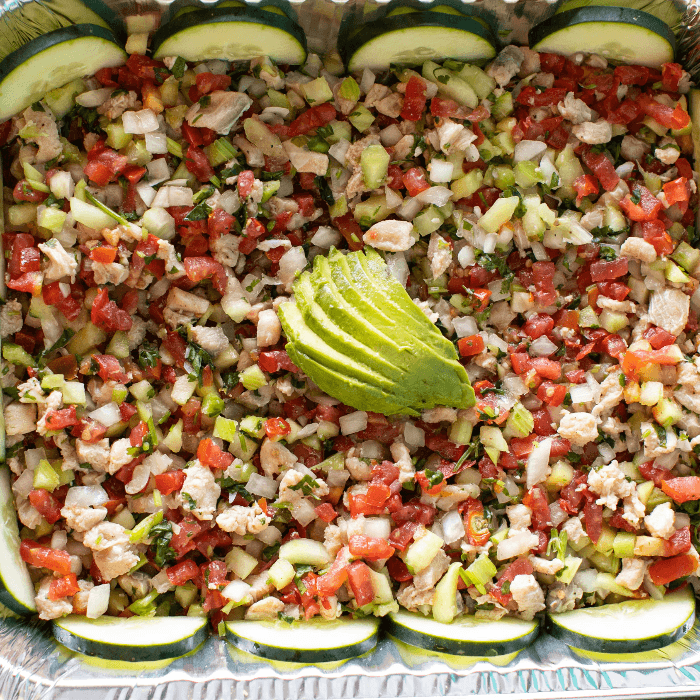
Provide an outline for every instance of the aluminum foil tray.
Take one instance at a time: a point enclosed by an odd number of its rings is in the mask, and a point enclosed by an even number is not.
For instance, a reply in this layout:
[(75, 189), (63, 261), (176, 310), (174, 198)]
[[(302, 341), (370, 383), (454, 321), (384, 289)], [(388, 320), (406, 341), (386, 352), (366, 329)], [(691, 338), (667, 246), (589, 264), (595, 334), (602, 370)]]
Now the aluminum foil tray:
[[(213, 636), (191, 654), (171, 661), (129, 664), (95, 659), (71, 652), (53, 640), (50, 624), (9, 617), (0, 620), (0, 700), (268, 700), (339, 700), (347, 698), (402, 698), (467, 697), (494, 698), (507, 695), (514, 700), (577, 698), (637, 699), (648, 698), (700, 697), (700, 619), (685, 638), (663, 649), (634, 655), (609, 655), (574, 650), (544, 633), (529, 648), (514, 654), (492, 658), (458, 657), (426, 652), (384, 636), (371, 653), (349, 661), (314, 665), (269, 662), (239, 651), (222, 639)], [(343, 12), (354, 11), (358, 17), (379, 6), (374, 0), (350, 0), (346, 3), (323, 0), (303, 0), (295, 5), (311, 51), (323, 52), (334, 47)], [(526, 43), (528, 28), (552, 14), (557, 3), (543, 0), (476, 0), (481, 11), (491, 16), (499, 28), (499, 39), (504, 43)], [(680, 59), (700, 84), (700, 0), (665, 0), (676, 3), (685, 14), (679, 36)], [(168, 1), (105, 0), (121, 16), (147, 11), (168, 13)], [(0, 33), (19, 29), (9, 19), (8, 10), (30, 3), (52, 8), (53, 0), (0, 0)]]

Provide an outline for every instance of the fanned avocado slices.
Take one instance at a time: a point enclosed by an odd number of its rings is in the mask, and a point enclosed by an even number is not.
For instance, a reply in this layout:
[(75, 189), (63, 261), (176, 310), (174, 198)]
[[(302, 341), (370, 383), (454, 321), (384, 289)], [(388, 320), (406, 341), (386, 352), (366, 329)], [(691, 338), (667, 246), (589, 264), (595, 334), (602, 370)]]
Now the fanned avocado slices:
[(358, 409), (388, 414), (419, 415), (422, 410), (439, 406), (467, 408), (475, 404), (474, 394), (464, 367), (459, 363), (455, 347), (413, 302), (402, 285), (392, 276), (380, 255), (369, 247), (365, 252), (342, 253), (332, 248), (327, 257), (316, 256), (312, 272), (304, 272), (294, 284), (294, 299), (280, 306), (279, 314), (288, 342), (286, 348), (293, 362), (328, 394)]

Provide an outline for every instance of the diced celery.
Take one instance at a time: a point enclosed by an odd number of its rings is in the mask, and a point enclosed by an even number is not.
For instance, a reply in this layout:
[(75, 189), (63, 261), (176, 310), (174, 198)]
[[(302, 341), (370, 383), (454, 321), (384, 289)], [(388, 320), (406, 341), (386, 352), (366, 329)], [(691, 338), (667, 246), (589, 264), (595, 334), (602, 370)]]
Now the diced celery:
[(595, 551), (587, 555), (590, 560), (599, 571), (605, 572), (614, 575), (618, 573), (620, 569), (620, 559), (611, 554), (605, 554)]
[(514, 406), (510, 413), (506, 423), (506, 428), (517, 437), (527, 437), (534, 430), (534, 418), (531, 412), (527, 409), (518, 401)]
[(700, 260), (700, 250), (693, 248), (687, 242), (682, 241), (670, 257), (688, 272), (691, 273), (696, 269)]
[[(340, 139), (351, 140), (352, 129), (350, 124), (345, 121), (340, 121), (334, 120), (327, 125), (333, 132), (326, 137), (327, 143), (332, 144), (337, 143)], [(347, 79), (352, 80), (352, 77)]]
[(348, 120), (359, 132), (363, 133), (369, 128), (374, 121), (374, 117), (372, 114), (364, 105), (359, 104), (354, 107), (353, 112), (349, 115)]
[(557, 580), (567, 585), (572, 581), (578, 570), (582, 562), (581, 558), (569, 555), (564, 558), (564, 566), (556, 575)]
[(484, 178), (483, 172), (477, 168), (450, 183), (450, 188), (454, 195), (455, 199), (459, 199), (469, 197), (475, 193), (482, 185)]
[(176, 600), (184, 610), (192, 605), (199, 594), (199, 590), (193, 582), (189, 582), (176, 587), (174, 594)]
[(593, 545), (595, 550), (605, 555), (611, 554), (613, 550), (613, 543), (615, 535), (615, 531), (603, 522), (601, 534), (597, 542)]
[(118, 150), (125, 148), (132, 141), (133, 135), (125, 133), (121, 120), (115, 122), (107, 123), (103, 128), (108, 135), (106, 141), (107, 145)]
[(51, 492), (59, 486), (60, 482), (59, 476), (55, 469), (52, 467), (48, 460), (42, 458), (37, 465), (34, 471), (33, 485), (34, 489), (42, 489)]
[(230, 442), (229, 451), (235, 456), (244, 461), (248, 461), (252, 459), (258, 448), (258, 443), (250, 437), (246, 437), (242, 432), (238, 434), (237, 439)]
[(514, 186), (515, 184), (515, 176), (512, 168), (507, 165), (497, 165), (492, 167), (492, 173), (494, 185), (501, 190), (505, 190)]
[(278, 559), (270, 568), (268, 571), (268, 581), (274, 586), (276, 590), (281, 590), (291, 583), (294, 579), (296, 572), (294, 566), (288, 561), (284, 559)]
[(169, 153), (177, 158), (183, 158), (183, 153), (182, 146), (176, 141), (169, 137), (168, 137), (166, 141), (167, 147)]
[(591, 306), (587, 306), (579, 311), (579, 327), (585, 327), (596, 328), (600, 326), (598, 316), (595, 312)]
[(76, 79), (66, 84), (47, 93), (44, 99), (56, 118), (60, 119), (66, 115), (72, 108), (74, 104), (75, 96), (85, 91), (85, 83), (80, 79)]
[(521, 161), (514, 165), (514, 175), (516, 184), (521, 187), (531, 187), (544, 181), (543, 176), (536, 163), (532, 161)]
[(86, 325), (81, 328), (71, 339), (66, 346), (68, 350), (71, 354), (81, 355), (85, 355), (88, 350), (106, 341), (107, 337), (105, 331), (88, 321)]
[(240, 381), (247, 390), (256, 390), (267, 384), (267, 381), (263, 372), (260, 367), (256, 364), (245, 369), (240, 375)]
[(10, 225), (14, 227), (32, 224), (36, 219), (38, 205), (30, 202), (22, 202), (24, 203), (12, 205), (7, 208), (7, 215)]
[(82, 382), (74, 381), (69, 381), (65, 383), (61, 389), (64, 403), (69, 404), (85, 405), (87, 403), (87, 399), (85, 390), (85, 386)]
[(629, 319), (625, 313), (615, 312), (605, 308), (601, 313), (599, 319), (600, 326), (610, 333), (616, 333), (629, 325)]
[(476, 93), (469, 83), (454, 72), (440, 66), (432, 61), (427, 61), (423, 64), (422, 71), (423, 77), (437, 84), (438, 88), (438, 93), (461, 104), (473, 109), (478, 105), (479, 99)]
[(242, 580), (248, 577), (258, 564), (258, 560), (239, 547), (232, 547), (225, 557), (225, 562), (228, 570), (232, 571), (236, 576)]
[(406, 565), (410, 572), (416, 572), (421, 571), (431, 563), (433, 559), (444, 546), (444, 540), (433, 532), (427, 531), (424, 535), (410, 545), (403, 556)]
[(202, 400), (202, 410), (204, 414), (210, 417), (218, 416), (224, 410), (224, 400), (216, 393), (210, 393)]
[(265, 434), (265, 418), (257, 416), (250, 415), (242, 418), (240, 425), (240, 430), (257, 439), (261, 439)]
[(492, 106), (491, 111), (492, 114), (495, 119), (500, 120), (508, 116), (513, 113), (514, 109), (512, 94), (510, 92), (506, 92), (496, 98), (496, 99)]
[(425, 236), (437, 231), (444, 222), (444, 218), (437, 207), (434, 205), (430, 205), (418, 214), (413, 221), (415, 231), (421, 236)]
[(206, 150), (209, 161), (212, 167), (216, 167), (230, 160), (238, 155), (238, 151), (233, 146), (228, 139), (224, 137), (220, 137), (208, 146)]
[(333, 100), (333, 93), (326, 79), (322, 76), (300, 86), (308, 104), (313, 106)]
[(339, 96), (344, 99), (350, 101), (358, 101), (360, 98), (360, 88), (356, 81), (350, 75), (342, 81), (338, 91)]
[(129, 535), (129, 541), (132, 543), (139, 543), (148, 538), (151, 528), (160, 523), (163, 519), (163, 511), (161, 510), (149, 515), (136, 525), (131, 531)]
[(482, 425), (480, 429), (480, 440), (483, 445), (500, 451), (509, 452), (508, 444), (504, 438), (500, 429), (495, 426)]
[(347, 197), (343, 194), (336, 199), (334, 204), (329, 207), (329, 213), (332, 218), (337, 218), (342, 216), (347, 213), (348, 209)]
[(566, 187), (572, 187), (574, 180), (584, 174), (580, 161), (574, 152), (572, 144), (567, 144), (562, 151), (559, 152), (555, 160), (555, 165), (559, 174), (560, 185)]
[(478, 221), (479, 225), (487, 232), (496, 232), (504, 222), (505, 223), (511, 219), (520, 201), (518, 196), (498, 198), (491, 207)]
[(221, 416), (217, 416), (214, 427), (213, 436), (231, 442), (236, 438), (237, 432), (237, 424), (235, 420), (225, 418)]
[[(44, 176), (35, 168), (31, 164), (27, 162), (23, 162), (22, 166), (25, 178), (28, 180), (33, 188), (36, 189), (36, 184), (43, 184)], [(48, 189), (41, 191), (49, 191)]]
[(476, 66), (470, 64), (466, 64), (457, 70), (457, 74), (471, 86), (476, 94), (479, 100), (485, 99), (492, 93), (496, 86), (496, 80)]
[(388, 168), (390, 161), (390, 155), (383, 146), (376, 144), (366, 147), (362, 152), (360, 162), (364, 182), (366, 187), (371, 190), (376, 189), (382, 186), (387, 176)]
[(131, 385), (129, 388), (130, 393), (139, 401), (147, 402), (148, 401), (155, 396), (155, 391), (152, 385), (145, 379)]
[(669, 260), (666, 265), (665, 274), (666, 279), (673, 284), (679, 286), (687, 284), (690, 282), (690, 277), (677, 265), (673, 262)]
[(574, 476), (574, 469), (568, 462), (562, 461), (558, 461), (553, 465), (550, 473), (545, 482), (545, 486), (548, 491), (557, 491), (559, 490), (571, 482)]
[(116, 331), (106, 349), (106, 354), (112, 355), (120, 359), (128, 358), (130, 354), (128, 337), (125, 331)]
[(135, 139), (129, 143), (126, 149), (125, 154), (130, 165), (144, 166), (152, 160), (152, 155), (146, 147), (145, 140), (141, 139)]
[(634, 551), (636, 536), (634, 533), (620, 531), (615, 534), (613, 542), (613, 551), (616, 557), (621, 558), (629, 558), (634, 557)]
[(514, 153), (515, 143), (510, 132), (500, 132), (493, 137), (492, 142), (506, 155), (510, 155)]
[(386, 200), (386, 196), (382, 194), (371, 195), (366, 201), (356, 204), (353, 214), (355, 219), (363, 226), (369, 227), (377, 222), (385, 219), (395, 210), (388, 206)]
[(680, 405), (674, 399), (662, 397), (652, 409), (652, 413), (656, 421), (665, 428), (667, 428), (679, 422), (683, 416), (683, 411)]
[(54, 233), (58, 233), (62, 231), (67, 215), (65, 212), (55, 207), (46, 207), (38, 211), (37, 224), (39, 227), (47, 229)]
[(33, 357), (25, 350), (20, 346), (13, 343), (3, 342), (2, 345), (2, 355), (5, 360), (10, 363), (27, 367), (33, 367), (35, 364)]
[(87, 202), (83, 202), (75, 196), (69, 200), (71, 212), (77, 221), (92, 229), (99, 230), (106, 228), (112, 228), (116, 225), (114, 218), (97, 207)]
[(127, 609), (136, 615), (143, 616), (150, 616), (155, 614), (155, 608), (156, 610), (155, 601), (159, 595), (158, 591), (154, 588), (144, 597), (133, 602)]
[(337, 453), (332, 455), (316, 465), (315, 469), (326, 471), (329, 471), (335, 469), (343, 469), (345, 465), (345, 457), (343, 453)]
[(465, 582), (473, 584), (482, 595), (486, 595), (486, 583), (490, 582), (497, 573), (496, 567), (486, 554), (481, 554), (471, 565), (464, 570)]
[(461, 445), (467, 445), (471, 443), (471, 438), (473, 430), (473, 424), (465, 418), (458, 418), (452, 425), (450, 429), (449, 438), (450, 441)]
[(181, 419), (171, 426), (167, 436), (162, 440), (162, 444), (173, 452), (176, 453), (180, 451), (182, 447), (183, 420)]

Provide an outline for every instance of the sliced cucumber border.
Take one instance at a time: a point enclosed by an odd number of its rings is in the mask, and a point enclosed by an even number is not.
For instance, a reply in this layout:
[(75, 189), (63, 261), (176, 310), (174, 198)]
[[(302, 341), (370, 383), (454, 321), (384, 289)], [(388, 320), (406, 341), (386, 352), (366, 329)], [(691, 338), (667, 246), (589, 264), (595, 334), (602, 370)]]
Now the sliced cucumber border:
[(151, 43), (152, 55), (157, 55), (159, 48), (164, 42), (180, 32), (190, 29), (196, 25), (232, 22), (239, 22), (266, 25), (287, 32), (301, 45), (305, 53), (307, 52), (307, 44), (305, 34), (301, 27), (286, 16), (279, 15), (271, 12), (249, 7), (243, 8), (227, 7), (192, 11), (175, 18), (160, 28), (154, 35)]
[[(677, 46), (675, 36), (669, 27), (655, 16), (645, 12), (625, 7), (603, 6), (588, 6), (570, 10), (556, 14), (532, 28), (528, 34), (528, 43), (533, 50), (537, 50), (537, 44), (557, 32), (579, 24), (592, 23), (616, 23), (632, 25), (646, 29), (658, 35), (669, 43), (675, 55)], [(572, 46), (572, 54), (583, 49)]]
[[(639, 616), (663, 615), (664, 601), (668, 605), (683, 604), (683, 596), (689, 598), (689, 615), (681, 625), (674, 630), (663, 632), (656, 634), (652, 631), (650, 636), (645, 638), (623, 639), (609, 639), (588, 636), (564, 625), (568, 616), (579, 616), (585, 614), (586, 608), (578, 609), (573, 611), (547, 616), (547, 632), (553, 637), (572, 647), (589, 651), (601, 653), (629, 653), (644, 652), (668, 646), (682, 638), (690, 631), (695, 622), (695, 597), (692, 590), (688, 592), (679, 591), (668, 596), (677, 596), (679, 600), (669, 601), (668, 597), (658, 602), (658, 610), (653, 610), (655, 601), (649, 602), (650, 609), (639, 612)], [(626, 601), (621, 603), (587, 609), (600, 611), (604, 607), (624, 606), (628, 602), (645, 602), (643, 601)], [(604, 627), (604, 618), (601, 618), (601, 627)]]
[[(127, 662), (161, 661), (182, 656), (194, 650), (209, 637), (208, 626), (208, 619), (202, 617), (201, 624), (190, 636), (175, 640), (169, 643), (149, 646), (136, 644), (130, 644), (120, 640), (119, 624), (123, 618), (114, 618), (112, 623), (115, 627), (113, 642), (84, 637), (70, 630), (70, 623), (77, 618), (80, 623), (93, 622), (85, 618), (74, 616), (54, 620), (52, 627), (53, 636), (60, 644), (73, 651), (90, 656), (104, 659)], [(103, 628), (109, 625), (96, 623), (96, 628)], [(160, 618), (150, 618), (155, 621)], [(161, 618), (168, 620), (173, 618)]]
[[(0, 83), (11, 73), (34, 56), (58, 44), (86, 37), (97, 37), (113, 43), (119, 48), (123, 49), (122, 45), (110, 30), (96, 25), (88, 24), (77, 24), (70, 27), (60, 28), (31, 40), (27, 44), (11, 53), (0, 62)], [(124, 51), (124, 57), (126, 61), (127, 55)]]
[[(342, 45), (339, 40), (339, 52), (347, 68), (355, 53), (367, 43), (383, 35), (398, 31), (431, 27), (459, 30), (476, 35), (494, 47), (494, 57), (496, 53), (496, 41), (492, 34), (480, 21), (467, 15), (462, 16), (426, 11), (398, 15), (367, 23), (342, 41)], [(349, 28), (347, 34), (352, 33)]]
[[(496, 642), (461, 639), (446, 636), (441, 638), (417, 630), (407, 625), (404, 615), (419, 615), (419, 613), (410, 613), (403, 610), (397, 614), (391, 613), (384, 619), (385, 631), (400, 641), (427, 650), (457, 656), (499, 656), (519, 651), (532, 644), (539, 635), (541, 628), (537, 621), (533, 621), (533, 631), (511, 639)], [(446, 643), (441, 645), (438, 639), (444, 639)], [(431, 618), (431, 622), (437, 625), (442, 625)], [(450, 628), (451, 624), (443, 624), (446, 629)], [(489, 624), (489, 620), (483, 620), (485, 625)], [(457, 618), (452, 624), (459, 622)]]
[[(377, 645), (380, 625), (377, 619), (373, 633), (363, 639), (350, 645), (313, 649), (297, 649), (285, 647), (278, 647), (256, 641), (252, 636), (243, 636), (245, 627), (254, 631), (258, 622), (242, 620), (226, 623), (226, 637), (231, 644), (240, 650), (256, 656), (277, 661), (310, 664), (347, 660), (358, 657), (374, 649)], [(300, 635), (313, 635), (321, 623), (291, 623), (297, 627)], [(338, 635), (339, 642), (342, 642), (342, 635)], [(346, 623), (352, 624), (352, 621), (345, 620)], [(287, 624), (280, 622), (275, 624)]]

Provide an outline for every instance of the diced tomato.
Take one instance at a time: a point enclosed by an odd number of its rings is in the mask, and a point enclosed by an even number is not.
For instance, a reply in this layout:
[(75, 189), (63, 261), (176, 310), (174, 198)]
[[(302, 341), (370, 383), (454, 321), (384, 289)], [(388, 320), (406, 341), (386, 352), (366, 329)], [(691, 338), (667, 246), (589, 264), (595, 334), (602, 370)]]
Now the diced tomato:
[(255, 178), (252, 170), (245, 170), (238, 174), (237, 183), (237, 188), (240, 196), (245, 199), (249, 196), (252, 190)]
[(662, 188), (669, 206), (679, 202), (688, 202), (690, 195), (686, 177), (679, 177), (672, 181), (665, 183)]
[(641, 336), (648, 341), (654, 349), (659, 349), (674, 344), (676, 340), (676, 336), (663, 329), (656, 327), (649, 327)]
[(532, 488), (523, 496), (522, 503), (530, 508), (532, 512), (532, 528), (535, 530), (548, 531), (552, 526), (551, 516), (547, 497), (544, 491), (541, 487), (537, 486)]
[(28, 494), (28, 498), (32, 506), (51, 524), (55, 523), (60, 519), (62, 504), (49, 492), (43, 489), (34, 489)]
[(298, 368), (292, 363), (286, 351), (282, 350), (276, 350), (272, 351), (262, 351), (258, 358), (258, 363), (261, 369), (266, 372), (272, 373), (283, 370), (294, 372), (299, 372)]
[(315, 582), (318, 595), (323, 596), (328, 596), (332, 595), (347, 581), (348, 577), (349, 550), (344, 547), (339, 550), (333, 563), (325, 574), (317, 578)]
[(669, 345), (656, 350), (646, 351), (642, 350), (628, 351), (625, 354), (622, 361), (622, 368), (626, 375), (634, 377), (638, 375), (639, 371), (649, 366), (658, 365), (674, 365), (678, 364), (683, 360), (682, 355), (678, 350), (677, 346), (673, 345)]
[(532, 412), (534, 423), (534, 431), (537, 435), (544, 436), (554, 435), (556, 432), (552, 425), (552, 419), (547, 407), (543, 407)]
[(691, 547), (691, 541), (690, 526), (686, 526), (679, 529), (665, 541), (664, 556), (669, 557), (684, 553), (689, 551)]
[(403, 174), (403, 183), (408, 192), (411, 197), (414, 197), (423, 191), (428, 189), (429, 187), (423, 170), (416, 167), (411, 168)]
[(417, 76), (411, 76), (406, 86), (403, 108), (400, 117), (405, 120), (414, 122), (420, 120), (426, 105), (426, 96), (425, 94), (427, 86), (425, 81)]
[(281, 418), (270, 418), (265, 421), (264, 427), (267, 437), (273, 440), (277, 440), (291, 433), (291, 428), (288, 422)]
[(633, 221), (652, 221), (658, 217), (663, 207), (662, 202), (650, 192), (647, 188), (642, 185), (635, 185), (631, 194), (627, 194), (620, 202), (620, 206), (626, 215)]
[(477, 355), (483, 351), (485, 347), (484, 341), (482, 336), (478, 334), (461, 338), (458, 341), (458, 349), (461, 356), (466, 357)]
[(396, 190), (400, 190), (404, 187), (403, 180), (403, 172), (398, 165), (390, 164), (388, 168), (388, 172), (387, 177), (388, 178), (387, 185), (390, 189)]
[(584, 163), (593, 173), (597, 178), (604, 190), (611, 191), (618, 185), (620, 178), (615, 171), (614, 163), (603, 153), (595, 153), (587, 146), (582, 153), (582, 159)]
[(214, 171), (209, 163), (207, 156), (200, 148), (190, 145), (187, 150), (185, 157), (185, 163), (187, 170), (193, 174), (200, 182), (208, 182), (214, 174)]
[(73, 596), (80, 591), (80, 587), (78, 584), (76, 573), (71, 573), (58, 579), (54, 579), (50, 582), (48, 596), (49, 600), (58, 600), (62, 598)]
[(536, 374), (544, 379), (555, 380), (561, 378), (561, 365), (556, 360), (552, 360), (548, 358), (539, 357), (530, 359), (529, 363), (529, 367), (535, 370)]
[(191, 397), (181, 409), (183, 418), (183, 430), (189, 434), (196, 434), (201, 428), (201, 410), (202, 402), (198, 399)]
[(170, 544), (175, 552), (178, 559), (188, 552), (194, 550), (195, 546), (194, 538), (202, 532), (207, 526), (199, 522), (192, 516), (188, 515), (178, 523), (179, 527), (178, 531), (173, 533)]
[(462, 504), (460, 509), (463, 514), (465, 529), (469, 544), (476, 547), (484, 546), (488, 541), (491, 535), (487, 520), (484, 516), (484, 508), (482, 502), (474, 498), (470, 498)]
[(398, 526), (408, 522), (415, 524), (419, 523), (428, 526), (433, 524), (437, 512), (435, 507), (427, 504), (423, 504), (415, 499), (403, 505), (403, 507), (391, 513), (391, 517)]
[(456, 117), (461, 114), (462, 118), (466, 117), (466, 111), (456, 102), (450, 99), (446, 99), (435, 96), (431, 99), (430, 108), (431, 114), (437, 117)]
[(235, 220), (233, 216), (223, 209), (216, 207), (210, 214), (207, 221), (208, 234), (211, 239), (216, 239), (230, 232)]
[(678, 86), (683, 74), (683, 68), (677, 63), (664, 63), (662, 66), (662, 89), (668, 92), (678, 92)]
[(565, 98), (567, 92), (565, 88), (547, 88), (540, 92), (531, 86), (527, 86), (521, 90), (516, 99), (519, 104), (531, 107), (539, 107), (556, 105)]
[(130, 315), (125, 311), (119, 308), (115, 302), (109, 299), (108, 295), (107, 288), (103, 287), (99, 292), (95, 298), (91, 310), (91, 320), (93, 324), (107, 331), (113, 332), (117, 330), (127, 331), (131, 329), (133, 321)]
[(618, 278), (628, 273), (628, 258), (618, 258), (610, 261), (599, 260), (591, 264), (590, 271), (593, 282), (599, 282)]
[(21, 179), (16, 185), (13, 191), (13, 196), (16, 202), (29, 202), (36, 203), (43, 202), (48, 196), (48, 194), (32, 187), (30, 180)]
[(327, 523), (331, 522), (337, 517), (337, 513), (333, 507), (330, 503), (323, 503), (315, 507), (315, 511), (317, 515), (317, 517)]
[(10, 279), (6, 283), (8, 287), (15, 290), (29, 293), (33, 296), (37, 296), (41, 293), (43, 276), (41, 272), (25, 272), (18, 277)]
[(324, 126), (332, 121), (336, 118), (336, 109), (329, 103), (325, 103), (310, 108), (298, 116), (294, 120), (289, 126), (289, 137), (292, 138), (309, 132), (319, 127)]
[(44, 418), (47, 430), (52, 431), (60, 430), (78, 424), (78, 419), (76, 413), (76, 409), (75, 405), (71, 405), (69, 408), (61, 409), (49, 409)]
[[(195, 546), (202, 555), (210, 560), (214, 555), (214, 549), (219, 548), (231, 547), (232, 539), (230, 535), (217, 527), (215, 527), (202, 533), (195, 538)], [(244, 503), (238, 503), (234, 500), (234, 505), (248, 505), (248, 502), (237, 494)]]
[(503, 585), (506, 581), (511, 582), (519, 575), (529, 575), (533, 573), (533, 567), (531, 563), (528, 559), (520, 558), (508, 565), (499, 576), (495, 584), (491, 584), (488, 588), (489, 594), (505, 606), (513, 599), (511, 593), (502, 593)]
[(186, 475), (185, 470), (173, 470), (175, 471), (166, 472), (155, 476), (155, 485), (161, 494), (167, 495), (180, 490), (185, 481)]
[(688, 114), (679, 104), (674, 108), (668, 106), (656, 101), (648, 94), (642, 93), (638, 99), (642, 111), (663, 126), (672, 129), (680, 130), (686, 128), (690, 123), (690, 118)]
[(167, 576), (170, 582), (174, 586), (180, 586), (191, 580), (196, 580), (199, 576), (199, 568), (195, 562), (191, 560), (185, 560), (167, 568), (166, 571)]
[(564, 385), (558, 384), (548, 381), (544, 381), (538, 388), (537, 393), (537, 397), (542, 401), (551, 406), (560, 406), (563, 402), (567, 393), (567, 389)]
[(618, 79), (622, 85), (644, 85), (647, 81), (649, 77), (649, 70), (646, 66), (632, 65), (621, 65), (614, 68), (614, 77)]
[(686, 178), (687, 180), (691, 180), (693, 176), (693, 172), (691, 166), (686, 158), (678, 158), (675, 165), (678, 170), (679, 175)]
[[(201, 97), (212, 92), (217, 91), (226, 90), (231, 84), (231, 77), (223, 74), (215, 74), (205, 71), (197, 74), (195, 85), (190, 90), (190, 99), (194, 102), (198, 101)], [(192, 92), (193, 88), (196, 92)]]
[(542, 306), (547, 306), (553, 304), (557, 295), (553, 280), (556, 269), (555, 263), (538, 261), (532, 264), (532, 271), (535, 290), (535, 300)]
[(374, 590), (369, 567), (363, 561), (355, 561), (348, 566), (347, 570), (348, 582), (351, 590), (355, 598), (357, 606), (361, 607), (370, 603), (374, 598)]
[(599, 190), (598, 184), (596, 180), (592, 175), (584, 174), (574, 180), (573, 185), (577, 195), (576, 200), (576, 206), (580, 205), (582, 199), (590, 194), (598, 194)]
[(628, 348), (623, 338), (616, 334), (611, 334), (599, 341), (603, 351), (607, 354), (620, 360)]
[(352, 213), (348, 212), (342, 216), (332, 219), (332, 223), (338, 230), (346, 241), (349, 249), (353, 251), (361, 250), (364, 246), (363, 237), (363, 232), (360, 226), (355, 220)]
[(206, 438), (199, 443), (197, 450), (197, 457), (201, 464), (214, 470), (225, 469), (232, 464), (234, 458), (232, 454), (225, 452), (210, 438)]
[(677, 503), (684, 503), (688, 501), (695, 501), (700, 500), (700, 477), (696, 476), (686, 476), (682, 477), (677, 477), (662, 481), (661, 485), (661, 489)]
[(663, 481), (672, 479), (672, 474), (671, 470), (654, 466), (654, 461), (650, 461), (639, 464), (638, 468), (641, 474), (645, 479), (653, 481), (657, 487), (661, 488)]
[(69, 553), (65, 551), (52, 549), (48, 547), (40, 545), (36, 542), (25, 538), (21, 543), (20, 548), (20, 553), (22, 560), (31, 565), (36, 567), (49, 569), (63, 576), (68, 576), (71, 572), (71, 557)]
[(206, 256), (199, 256), (195, 257), (184, 257), (183, 264), (187, 278), (194, 282), (198, 282), (204, 279), (211, 278), (214, 287), (220, 294), (225, 295), (228, 280), (225, 269), (222, 264), (210, 257)]
[(669, 255), (675, 248), (675, 243), (669, 234), (668, 234), (662, 221), (656, 219), (652, 221), (645, 221), (641, 223), (643, 239), (653, 245), (658, 255)]
[(603, 521), (602, 512), (603, 506), (591, 500), (587, 500), (584, 509), (584, 518), (586, 533), (595, 545), (598, 541), (602, 533), (602, 527)]
[(93, 355), (93, 358), (99, 366), (98, 375), (105, 381), (113, 381), (123, 383), (129, 381), (129, 376), (124, 372), (122, 367), (117, 358), (111, 355)]
[(534, 314), (528, 318), (522, 329), (524, 334), (528, 336), (534, 340), (544, 335), (548, 335), (554, 328), (554, 320), (551, 316), (543, 314)]
[(658, 586), (666, 585), (674, 581), (689, 575), (693, 573), (697, 567), (697, 560), (690, 554), (682, 554), (668, 559), (659, 559), (650, 566), (648, 570), (649, 575), (653, 583)]
[(349, 546), (350, 554), (354, 557), (361, 557), (370, 560), (387, 559), (394, 555), (395, 550), (387, 541), (381, 538), (372, 537), (368, 537), (364, 535), (352, 535), (349, 539)]
[(418, 527), (418, 523), (413, 521), (407, 521), (391, 532), (388, 542), (393, 547), (401, 551), (405, 551), (414, 536), (415, 532)]
[(408, 570), (407, 566), (401, 559), (394, 555), (386, 564), (391, 579), (398, 582), (411, 581), (413, 577)]

